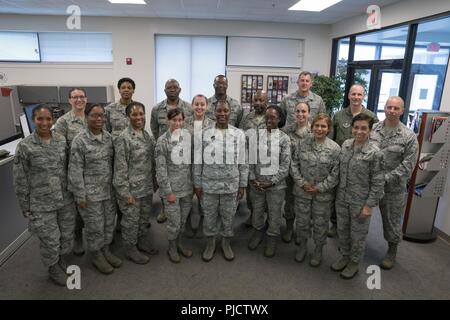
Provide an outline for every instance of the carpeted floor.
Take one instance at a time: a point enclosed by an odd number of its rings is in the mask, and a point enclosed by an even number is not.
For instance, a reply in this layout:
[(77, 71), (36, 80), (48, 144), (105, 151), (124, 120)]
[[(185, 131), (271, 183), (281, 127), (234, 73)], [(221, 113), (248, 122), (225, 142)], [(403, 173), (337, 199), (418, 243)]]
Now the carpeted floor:
[[(381, 289), (369, 290), (366, 283), (369, 276), (366, 272), (367, 266), (379, 264), (388, 246), (382, 238), (381, 218), (378, 211), (374, 213), (367, 242), (366, 253), (358, 275), (353, 280), (343, 280), (329, 266), (338, 256), (336, 239), (329, 239), (324, 251), (324, 257), (321, 266), (317, 268), (310, 267), (307, 260), (300, 264), (294, 261), (296, 245), (279, 242), (277, 254), (273, 259), (263, 257), (264, 243), (255, 251), (249, 251), (246, 246), (251, 231), (244, 225), (248, 212), (243, 201), (240, 212), (235, 218), (235, 237), (232, 244), (236, 257), (232, 262), (225, 261), (218, 245), (214, 259), (208, 263), (201, 261), (201, 253), (205, 244), (205, 239), (188, 239), (187, 242), (194, 251), (194, 256), (189, 259), (183, 258), (180, 264), (174, 264), (169, 261), (166, 252), (167, 245), (165, 224), (156, 224), (157, 204), (151, 217), (152, 225), (150, 233), (155, 245), (160, 251), (147, 265), (137, 265), (125, 259), (119, 236), (113, 246), (113, 251), (124, 259), (123, 266), (111, 275), (103, 275), (97, 272), (91, 264), (87, 256), (77, 257), (73, 256), (70, 262), (81, 267), (81, 290), (71, 290), (56, 286), (48, 280), (47, 273), (40, 260), (39, 251), (39, 243), (35, 237), (30, 238), (9, 260), (0, 267), (0, 299), (205, 299), (407, 299), (450, 299), (450, 245), (441, 239), (429, 244), (420, 244), (403, 241), (400, 246), (397, 265), (390, 271), (381, 270)], [(198, 224), (198, 216), (194, 216), (194, 225)], [(310, 252), (314, 245), (309, 243)]]

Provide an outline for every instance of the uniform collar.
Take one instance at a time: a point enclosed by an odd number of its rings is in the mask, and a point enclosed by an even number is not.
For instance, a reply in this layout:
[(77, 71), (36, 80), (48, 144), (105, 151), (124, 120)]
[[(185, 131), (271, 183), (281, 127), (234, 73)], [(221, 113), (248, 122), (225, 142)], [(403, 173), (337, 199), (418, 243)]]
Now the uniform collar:
[[(168, 99), (164, 99), (166, 100), (163, 100), (161, 107), (167, 110), (168, 110)], [(184, 104), (183, 100), (180, 98), (179, 97), (178, 102), (176, 107), (181, 109)]]
[(303, 99), (307, 99), (308, 101), (312, 101), (314, 100), (313, 93), (310, 91), (309, 91), (307, 96), (302, 96), (300, 95), (298, 89), (295, 93), (298, 98)]
[[(216, 104), (218, 100), (214, 94), (211, 98), (211, 104)], [(226, 100), (229, 104), (231, 108), (231, 97), (227, 95), (226, 96)]]
[(377, 129), (378, 133), (379, 131), (380, 135), (382, 135), (387, 137), (392, 136), (401, 132), (403, 127), (403, 123), (401, 121), (398, 125), (395, 131), (393, 130), (392, 129), (393, 134), (391, 135), (384, 135), (383, 130), (382, 130), (385, 126), (385, 120), (383, 120), (382, 122), (381, 120), (379, 127)]
[[(94, 141), (101, 142), (97, 139), (96, 139), (95, 135), (88, 129), (90, 128), (86, 128), (87, 135), (88, 137), (91, 141)], [(104, 130), (103, 129), (101, 134), (103, 135), (101, 143), (104, 143), (105, 141), (105, 133), (106, 131)]]
[[(37, 134), (36, 130), (35, 130), (32, 135), (32, 139), (33, 143), (40, 145), (46, 145), (41, 137)], [(52, 131), (52, 135), (50, 140), (50, 144), (52, 144), (54, 139), (54, 134)]]

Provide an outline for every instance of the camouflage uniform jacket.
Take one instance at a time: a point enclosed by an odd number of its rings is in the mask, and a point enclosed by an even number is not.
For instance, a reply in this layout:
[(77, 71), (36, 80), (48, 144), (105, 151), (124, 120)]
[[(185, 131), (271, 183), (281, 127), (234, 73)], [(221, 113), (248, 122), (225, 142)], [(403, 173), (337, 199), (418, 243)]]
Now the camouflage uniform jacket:
[[(333, 126), (332, 131), (328, 136), (341, 146), (345, 140), (352, 138), (352, 122), (353, 116), (350, 110), (350, 107), (347, 107), (342, 110), (336, 113), (333, 119)], [(364, 107), (362, 107), (361, 113), (366, 114), (373, 118), (375, 123), (379, 121), (376, 114), (369, 110)]]
[(137, 135), (131, 126), (127, 127), (114, 142), (115, 155), (114, 160), (114, 170), (113, 183), (116, 191), (120, 197), (126, 199), (131, 196), (137, 198), (141, 198), (153, 194), (153, 184), (155, 176), (155, 162), (154, 157), (155, 139), (147, 131), (143, 130), (143, 137)]
[[(234, 99), (228, 96), (226, 98), (231, 109), (230, 112), (229, 124), (235, 127), (239, 127), (243, 117), (243, 109), (237, 100)], [(215, 109), (218, 101), (216, 97), (214, 96), (213, 96), (208, 99), (208, 109), (206, 113), (207, 116), (211, 119), (215, 121), (216, 121), (215, 114)]]
[(14, 185), (19, 204), (22, 212), (44, 211), (53, 211), (71, 203), (73, 201), (73, 197), (67, 189), (67, 148), (66, 139), (61, 135), (57, 133), (53, 133), (49, 144), (41, 140), (38, 134), (34, 132), (19, 143), (16, 150), (13, 167), (13, 171)]
[(291, 152), (290, 149), (291, 144), (290, 139), (285, 133), (280, 130), (275, 130), (271, 133), (269, 133), (265, 130), (261, 130), (260, 134), (267, 134), (267, 151), (258, 148), (258, 153), (263, 153), (263, 157), (272, 160), (271, 151), (272, 142), (276, 139), (278, 143), (278, 153), (273, 157), (274, 163), (271, 161), (267, 164), (262, 164), (259, 158), (256, 164), (250, 162), (249, 167), (249, 180), (268, 181), (272, 182), (273, 186), (269, 190), (280, 190), (286, 188), (286, 178), (289, 173)]
[[(150, 125), (153, 135), (156, 140), (161, 136), (169, 129), (168, 124), (167, 114), (171, 107), (167, 106), (167, 98), (153, 107), (151, 111), (151, 120)], [(185, 118), (192, 114), (192, 109), (191, 104), (181, 99), (179, 99), (177, 107), (184, 111)]]
[(361, 148), (354, 148), (354, 139), (347, 139), (342, 146), (340, 156), (340, 180), (338, 188), (338, 198), (342, 199), (348, 203), (367, 205), (372, 208), (377, 206), (379, 201), (384, 196), (384, 184), (383, 155), (379, 148), (374, 143), (367, 141)]
[(286, 127), (296, 122), (295, 117), (295, 107), (301, 102), (307, 102), (310, 106), (310, 119), (313, 120), (316, 115), (321, 112), (326, 113), (326, 108), (322, 98), (318, 95), (310, 91), (308, 95), (305, 97), (300, 96), (297, 91), (290, 94), (283, 98), (280, 104), (281, 109), (283, 110), (286, 116)]
[(102, 201), (111, 199), (112, 193), (112, 178), (113, 156), (113, 146), (112, 135), (103, 129), (102, 136), (102, 141), (97, 140), (90, 130), (86, 129), (85, 131), (76, 136), (72, 144), (71, 153), (69, 164), (69, 189), (74, 195), (77, 203), (90, 201), (91, 202)]
[(264, 114), (261, 118), (257, 117), (256, 113), (257, 112), (253, 111), (252, 112), (245, 114), (241, 122), (240, 123), (239, 128), (243, 130), (244, 132), (248, 130), (249, 129), (265, 129), (266, 127), (266, 120)]
[(282, 130), (289, 136), (291, 143), (291, 150), (294, 150), (300, 142), (311, 134), (310, 126), (309, 122), (308, 125), (299, 132), (297, 131), (298, 127), (297, 128), (297, 123), (295, 123), (288, 126), (285, 126)]
[(415, 133), (404, 125), (403, 123), (399, 123), (398, 127), (391, 133), (386, 133), (384, 130), (384, 120), (374, 125), (370, 138), (381, 150), (384, 156), (385, 178), (386, 182), (385, 189), (385, 193), (400, 193), (406, 191), (406, 185), (417, 162), (418, 158), (418, 142)]
[[(185, 118), (185, 119), (183, 128), (187, 129), (193, 137), (194, 131), (194, 124), (195, 122), (194, 115), (192, 114)], [(209, 118), (205, 116), (202, 123), (202, 129), (203, 129), (214, 126), (215, 124), (215, 122)]]
[(126, 115), (126, 107), (128, 106), (122, 104), (119, 99), (119, 102), (114, 102), (105, 107), (106, 123), (105, 122), (106, 130), (111, 133), (114, 139), (129, 125), (129, 121)]
[[(184, 135), (181, 135), (177, 140), (168, 129), (158, 140), (155, 148), (156, 168), (156, 176), (161, 196), (164, 197), (171, 193), (175, 194), (177, 198), (185, 197), (193, 193), (191, 155), (189, 154), (188, 163), (175, 164), (173, 160), (175, 155), (182, 157), (184, 151), (182, 147)], [(187, 145), (191, 147), (190, 141)], [(188, 152), (191, 152), (190, 147)]]
[(331, 201), (334, 197), (334, 189), (339, 181), (339, 158), (340, 148), (335, 142), (328, 138), (321, 144), (316, 144), (312, 135), (308, 135), (302, 142), (292, 153), (291, 168), (290, 172), (295, 184), (293, 192), (295, 196), (300, 196), (304, 198), (312, 199), (312, 196), (302, 189), (306, 182), (313, 183), (319, 192), (315, 197), (318, 201)]
[[(213, 194), (227, 194), (237, 192), (239, 187), (246, 187), (248, 183), (248, 165), (245, 160), (245, 135), (243, 131), (229, 124), (228, 129), (222, 131), (213, 127), (208, 128), (203, 132), (202, 145), (201, 149), (203, 158), (202, 164), (194, 164), (194, 186), (200, 188), (205, 192)], [(226, 141), (230, 141), (227, 149), (226, 145)], [(214, 153), (218, 151), (218, 156)], [(227, 151), (229, 152), (227, 160)]]
[(70, 149), (72, 142), (76, 135), (85, 130), (87, 126), (86, 119), (82, 119), (76, 116), (72, 110), (71, 110), (58, 119), (56, 122), (53, 130), (58, 133), (64, 136)]

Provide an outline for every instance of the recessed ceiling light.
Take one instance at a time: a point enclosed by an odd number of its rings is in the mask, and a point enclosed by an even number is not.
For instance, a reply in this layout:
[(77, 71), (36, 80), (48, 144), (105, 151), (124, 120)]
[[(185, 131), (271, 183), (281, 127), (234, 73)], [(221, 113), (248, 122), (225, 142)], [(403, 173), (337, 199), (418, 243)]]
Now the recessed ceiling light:
[(114, 4), (145, 4), (147, 3), (143, 0), (107, 0), (111, 3)]
[(343, 1), (341, 0), (301, 0), (295, 4), (287, 10), (304, 11), (310, 11), (319, 12), (337, 3)]

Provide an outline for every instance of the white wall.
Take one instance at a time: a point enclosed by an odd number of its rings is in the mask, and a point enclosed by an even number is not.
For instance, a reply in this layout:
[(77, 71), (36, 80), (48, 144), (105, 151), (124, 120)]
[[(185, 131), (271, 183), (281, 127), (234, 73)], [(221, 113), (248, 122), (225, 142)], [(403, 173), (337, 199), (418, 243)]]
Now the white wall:
[[(381, 8), (381, 21), (382, 27), (388, 26), (421, 18), (445, 12), (450, 10), (450, 0), (404, 0)], [(367, 31), (366, 23), (367, 15), (362, 15), (350, 18), (332, 25), (332, 38), (344, 36), (365, 31)], [(438, 211), (435, 222), (436, 227), (448, 235), (450, 235), (450, 169), (447, 181), (447, 191), (446, 196), (442, 197), (439, 204)], [(448, 67), (441, 104), (441, 111), (450, 111), (450, 69)]]
[[(62, 85), (66, 86), (77, 85), (116, 85), (118, 79), (125, 76), (133, 78), (136, 83), (135, 99), (142, 102), (148, 106), (152, 106), (155, 102), (154, 81), (154, 34), (161, 34), (240, 36), (271, 37), (304, 39), (304, 69), (328, 75), (331, 56), (330, 26), (296, 24), (229, 21), (167, 19), (133, 18), (99, 17), (81, 17), (81, 31), (88, 32), (112, 32), (113, 38), (113, 63), (108, 65), (50, 64), (24, 64), (0, 63), (0, 71), (5, 72), (8, 78), (6, 85), (22, 84), (31, 85)], [(0, 15), (0, 30), (59, 31), (66, 31), (66, 17), (56, 16)], [(125, 60), (126, 56), (133, 58), (133, 65), (126, 65)], [(120, 98), (116, 89), (116, 99)]]

